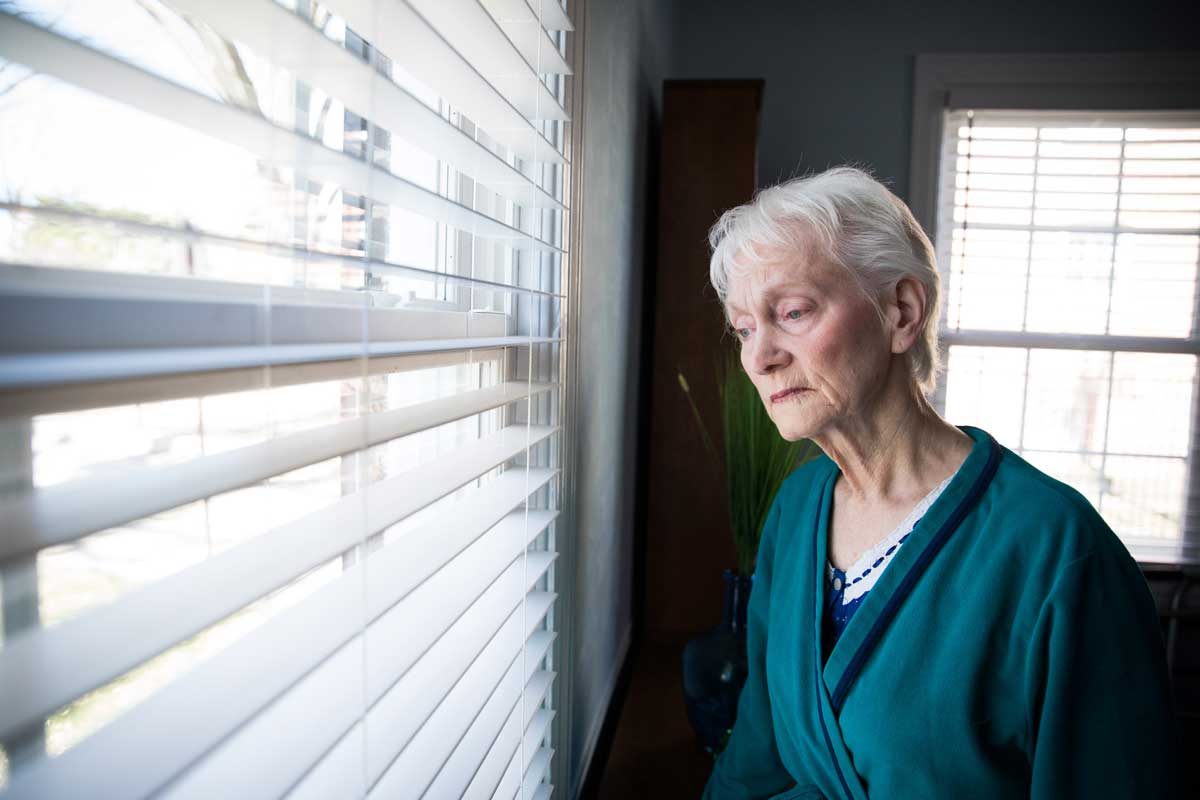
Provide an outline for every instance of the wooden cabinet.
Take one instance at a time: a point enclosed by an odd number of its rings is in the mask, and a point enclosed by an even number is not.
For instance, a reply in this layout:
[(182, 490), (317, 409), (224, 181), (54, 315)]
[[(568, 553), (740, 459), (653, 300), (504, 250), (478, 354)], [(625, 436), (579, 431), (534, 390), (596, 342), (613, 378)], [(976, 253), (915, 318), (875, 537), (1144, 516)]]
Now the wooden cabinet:
[(698, 406), (715, 438), (721, 428), (713, 368), (722, 350), (734, 344), (724, 327), (722, 307), (708, 282), (708, 230), (724, 210), (750, 200), (756, 187), (756, 155), (763, 82), (758, 80), (733, 81), (665, 81), (661, 133), (657, 255), (652, 298), (653, 309), (647, 499), (644, 524), (643, 623), (646, 635), (700, 631), (719, 622), (722, 596), (721, 571), (735, 565), (722, 473), (703, 448), (692, 414), (677, 380), (677, 369), (686, 374)]

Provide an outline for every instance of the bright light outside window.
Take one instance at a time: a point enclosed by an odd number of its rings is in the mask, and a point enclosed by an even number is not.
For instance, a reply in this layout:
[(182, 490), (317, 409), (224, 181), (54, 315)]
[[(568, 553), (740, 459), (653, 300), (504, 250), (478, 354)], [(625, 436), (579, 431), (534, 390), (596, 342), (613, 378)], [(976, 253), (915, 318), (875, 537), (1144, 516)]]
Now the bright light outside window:
[[(548, 797), (555, 658), (556, 518), (559, 499), (568, 161), (566, 14), (475, 0), (366, 1), (17, 0), (0, 5), (0, 656), (0, 796), (149, 796), (165, 789), (198, 796), (390, 796)], [(158, 756), (150, 767), (138, 754), (152, 736)]]
[(939, 186), (938, 253), (946, 289), (942, 334), (948, 349), (944, 407), (952, 422), (985, 426), (1004, 444), (1086, 496), (1139, 558), (1156, 563), (1199, 559), (1188, 511), (1200, 502), (1190, 459), (1197, 414), (1194, 395), (1200, 340), (1200, 319), (1197, 315), (1197, 269), (1200, 262), (1200, 114), (972, 111), (946, 112)]

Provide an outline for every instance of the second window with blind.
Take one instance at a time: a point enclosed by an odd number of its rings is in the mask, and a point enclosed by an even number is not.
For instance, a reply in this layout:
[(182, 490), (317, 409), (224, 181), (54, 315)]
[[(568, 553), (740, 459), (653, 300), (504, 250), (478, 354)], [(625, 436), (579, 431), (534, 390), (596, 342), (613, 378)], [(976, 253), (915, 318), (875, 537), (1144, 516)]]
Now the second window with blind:
[(1200, 502), (1200, 484), (1192, 458), (1198, 421), (1195, 389), (1200, 341), (1197, 271), (1200, 260), (1200, 113), (960, 110), (945, 111), (937, 196), (936, 245), (946, 293), (941, 335), (947, 348), (945, 411), (951, 421), (978, 423), (1038, 467), (1082, 491), (1141, 561), (1172, 563), (1200, 558), (1193, 521)]

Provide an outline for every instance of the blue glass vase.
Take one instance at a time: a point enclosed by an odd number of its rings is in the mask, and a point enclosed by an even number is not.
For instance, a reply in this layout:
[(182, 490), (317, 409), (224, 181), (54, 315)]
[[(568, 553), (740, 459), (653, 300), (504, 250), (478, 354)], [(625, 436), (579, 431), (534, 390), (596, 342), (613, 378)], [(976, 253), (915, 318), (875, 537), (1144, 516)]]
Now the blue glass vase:
[(731, 570), (725, 570), (722, 575), (724, 586), (722, 622), (711, 631), (690, 640), (685, 646), (682, 657), (684, 697), (689, 721), (705, 748), (714, 755), (719, 753), (736, 718), (737, 702), (747, 674), (746, 638), (746, 615), (753, 577), (740, 576)]

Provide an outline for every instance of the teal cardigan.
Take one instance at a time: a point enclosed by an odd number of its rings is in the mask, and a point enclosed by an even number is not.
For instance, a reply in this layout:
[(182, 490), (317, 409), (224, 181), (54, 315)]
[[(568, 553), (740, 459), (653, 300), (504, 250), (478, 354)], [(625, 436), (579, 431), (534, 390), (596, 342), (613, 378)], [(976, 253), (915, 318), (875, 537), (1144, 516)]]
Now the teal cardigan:
[(948, 487), (915, 527), (825, 660), (820, 646), (828, 524), (837, 466), (824, 456), (797, 470), (779, 491), (764, 527), (748, 615), (749, 675), (739, 701), (737, 723), (705, 789), (705, 800), (764, 798), (922, 798), (1164, 798), (1176, 795), (1177, 744), (1163, 645), (1152, 598), (1136, 563), (1089, 503), (1076, 491), (1044, 474), (976, 428), (962, 428), (975, 441), (972, 451)]

